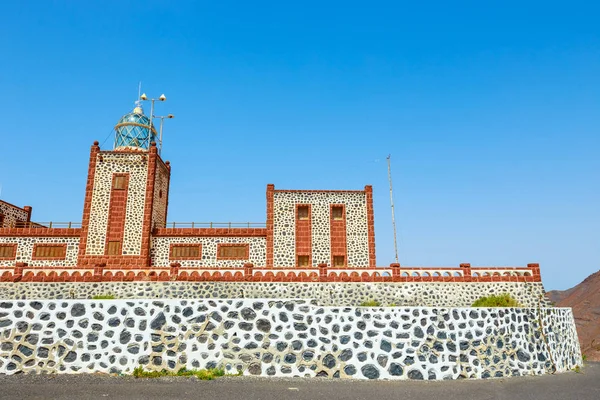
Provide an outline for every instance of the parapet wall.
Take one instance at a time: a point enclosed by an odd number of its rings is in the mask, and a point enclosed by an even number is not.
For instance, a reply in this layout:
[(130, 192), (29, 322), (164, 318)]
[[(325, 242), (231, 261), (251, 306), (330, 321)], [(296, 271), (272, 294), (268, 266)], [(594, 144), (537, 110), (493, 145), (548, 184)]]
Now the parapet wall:
[(174, 300), (156, 301), (139, 300), (81, 300), (5, 301), (0, 303), (0, 373), (130, 373), (140, 365), (149, 370), (199, 369), (220, 367), (231, 373), (243, 370), (244, 375), (326, 377), (369, 379), (404, 379), (427, 380), (503, 377), (567, 371), (582, 363), (572, 312), (568, 309), (509, 308), (505, 309), (400, 307), (390, 308), (340, 307), (320, 307), (301, 300), (282, 301), (261, 299), (229, 300)]
[(5, 282), (0, 284), (0, 299), (63, 299), (76, 298), (83, 299), (109, 294), (118, 299), (143, 298), (159, 299), (182, 298), (208, 299), (213, 298), (240, 298), (311, 299), (324, 306), (357, 306), (366, 301), (377, 300), (383, 305), (446, 307), (468, 307), (478, 298), (492, 294), (509, 293), (523, 305), (529, 307), (545, 306), (549, 304), (544, 295), (545, 291), (541, 282), (431, 282), (396, 283), (381, 282), (369, 283), (323, 282), (307, 283), (261, 282), (176, 282), (152, 282), (44, 283), (27, 282), (13, 283)]

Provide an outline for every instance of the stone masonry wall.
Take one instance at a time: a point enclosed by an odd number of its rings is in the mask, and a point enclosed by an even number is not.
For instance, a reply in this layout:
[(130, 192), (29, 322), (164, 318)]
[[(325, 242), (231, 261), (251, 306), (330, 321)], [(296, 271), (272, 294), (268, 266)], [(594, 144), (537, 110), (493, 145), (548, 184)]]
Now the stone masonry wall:
[(140, 365), (149, 370), (199, 369), (220, 367), (231, 373), (241, 371), (246, 375), (290, 377), (294, 376), (369, 379), (401, 379), (428, 380), (503, 377), (567, 371), (582, 363), (573, 316), (570, 309), (493, 309), (404, 307), (384, 308), (348, 307), (323, 307), (310, 304), (306, 301), (250, 300), (174, 300), (156, 301), (138, 300), (0, 301), (0, 373), (130, 373)]
[(369, 267), (369, 238), (366, 197), (365, 192), (289, 191), (281, 191), (275, 190), (274, 195), (273, 248), (274, 266), (287, 266), (296, 265), (295, 227), (296, 221), (296, 204), (309, 204), (311, 208), (311, 220), (312, 266), (317, 267), (319, 263), (331, 264), (330, 241), (330, 205), (335, 204), (344, 205), (346, 216), (347, 263), (349, 267)]
[[(256, 265), (265, 265), (266, 261), (266, 238), (262, 237), (154, 237), (153, 236), (151, 250), (151, 265), (159, 267), (168, 267), (172, 261), (179, 263), (184, 267), (238, 267), (242, 268), (245, 263), (252, 263)], [(217, 254), (217, 249), (219, 244), (249, 244), (249, 257), (246, 259), (218, 259)], [(170, 246), (172, 245), (193, 244), (201, 244), (201, 258), (177, 259), (172, 260), (170, 257)]]
[(377, 300), (383, 305), (445, 307), (469, 307), (477, 298), (492, 294), (509, 293), (526, 307), (538, 307), (541, 299), (541, 306), (550, 305), (544, 296), (545, 291), (542, 283), (516, 282), (461, 283), (450, 282), (434, 283), (296, 283), (266, 282), (178, 282), (109, 282), (87, 283), (36, 283), (32, 282), (10, 283), (0, 283), (0, 299), (67, 299), (71, 297), (83, 299), (99, 295), (111, 294), (120, 299), (137, 298), (162, 299), (167, 298), (193, 298), (197, 299), (220, 298), (259, 298), (288, 299), (311, 299), (324, 306), (357, 306), (366, 301)]
[(3, 217), (3, 224), (0, 224), (0, 229), (3, 225), (7, 227), (12, 226), (19, 222), (25, 222), (29, 220), (29, 213), (26, 209), (18, 207), (0, 200), (0, 213)]
[(148, 169), (148, 165), (145, 154), (102, 152), (96, 156), (101, 157), (103, 161), (97, 161), (95, 173), (86, 251), (86, 255), (105, 255), (105, 238), (108, 224), (108, 220), (113, 174), (128, 174), (129, 178), (125, 217), (125, 224), (122, 247), (124, 253), (130, 255), (139, 255), (141, 251), (145, 197)]
[(156, 168), (157, 168), (153, 198), (152, 221), (152, 228), (156, 227), (160, 228), (165, 227), (167, 218), (168, 198), (170, 173), (167, 167), (163, 163), (159, 161)]
[[(0, 267), (14, 267), (16, 262), (24, 262), (31, 266), (53, 267), (54, 266), (73, 267), (77, 265), (77, 259), (79, 243), (79, 237), (39, 237), (24, 236), (20, 237), (0, 237), (0, 244), (17, 244), (16, 258), (11, 260), (4, 259), (0, 259)], [(35, 244), (54, 245), (66, 245), (66, 257), (63, 259), (36, 259), (33, 256), (33, 250)]]

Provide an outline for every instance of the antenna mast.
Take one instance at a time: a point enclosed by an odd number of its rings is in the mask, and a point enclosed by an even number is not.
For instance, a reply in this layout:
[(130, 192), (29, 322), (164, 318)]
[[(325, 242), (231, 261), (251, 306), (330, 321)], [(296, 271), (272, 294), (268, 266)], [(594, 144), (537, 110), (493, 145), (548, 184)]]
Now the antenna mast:
[(391, 174), (391, 155), (388, 155), (387, 160), (388, 172), (388, 176), (390, 191), (390, 201), (391, 205), (392, 221), (394, 237), (394, 241), (395, 259), (396, 263), (399, 263), (398, 253), (396, 228), (395, 217), (394, 205), (393, 196), (392, 179)]

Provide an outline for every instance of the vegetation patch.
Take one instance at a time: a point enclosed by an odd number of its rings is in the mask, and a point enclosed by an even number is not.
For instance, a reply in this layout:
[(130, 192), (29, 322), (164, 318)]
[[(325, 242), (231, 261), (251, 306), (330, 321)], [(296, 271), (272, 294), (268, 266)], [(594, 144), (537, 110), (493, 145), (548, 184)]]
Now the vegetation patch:
[(492, 295), (480, 298), (475, 301), (472, 305), (472, 307), (523, 307), (523, 305), (521, 304), (508, 293), (504, 293), (499, 295)]
[(94, 300), (110, 300), (115, 299), (115, 296), (110, 294), (105, 294), (107, 295), (96, 295), (91, 298)]
[[(187, 377), (195, 377), (201, 380), (212, 380), (225, 375), (225, 370), (216, 368), (214, 369), (190, 370), (183, 368), (176, 372), (164, 370), (158, 371), (148, 371), (144, 370), (143, 366), (137, 366), (134, 370), (132, 375), (136, 378), (149, 378), (172, 377), (178, 376)], [(236, 375), (241, 375), (241, 370), (240, 372)]]
[(360, 306), (365, 307), (377, 307), (381, 306), (381, 303), (379, 301), (375, 300), (371, 300), (360, 303)]

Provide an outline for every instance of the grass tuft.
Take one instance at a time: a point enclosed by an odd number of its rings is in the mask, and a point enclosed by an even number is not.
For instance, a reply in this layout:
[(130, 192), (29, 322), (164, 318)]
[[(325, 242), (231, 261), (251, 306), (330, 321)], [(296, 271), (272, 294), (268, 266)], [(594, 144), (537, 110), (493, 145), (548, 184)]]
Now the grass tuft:
[(96, 295), (91, 298), (94, 300), (110, 300), (115, 299), (115, 296), (111, 294), (108, 294), (104, 295)]
[(508, 293), (504, 293), (499, 295), (491, 295), (486, 297), (482, 297), (476, 300), (472, 305), (472, 307), (523, 307), (523, 305), (521, 304)]
[(377, 307), (381, 306), (381, 303), (379, 301), (375, 300), (371, 300), (360, 303), (360, 306), (365, 307)]
[[(132, 375), (136, 378), (150, 378), (171, 377), (176, 376), (189, 377), (193, 376), (201, 380), (212, 380), (218, 377), (221, 377), (225, 375), (225, 370), (217, 368), (213, 369), (191, 370), (184, 368), (181, 369), (176, 372), (164, 370), (158, 371), (148, 371), (144, 370), (143, 366), (139, 366), (134, 369)], [(236, 374), (241, 376), (241, 371)]]

